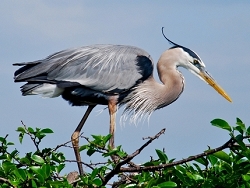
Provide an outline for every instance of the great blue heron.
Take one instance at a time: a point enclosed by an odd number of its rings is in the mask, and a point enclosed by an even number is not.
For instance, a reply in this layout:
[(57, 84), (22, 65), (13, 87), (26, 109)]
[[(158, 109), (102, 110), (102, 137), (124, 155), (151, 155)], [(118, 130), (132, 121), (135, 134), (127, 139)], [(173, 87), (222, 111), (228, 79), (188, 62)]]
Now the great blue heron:
[(153, 76), (153, 61), (147, 52), (137, 47), (121, 45), (94, 45), (64, 50), (53, 54), (42, 60), (14, 64), (12, 65), (23, 66), (17, 70), (14, 75), (15, 82), (28, 82), (21, 87), (22, 95), (35, 95), (39, 94), (45, 97), (56, 97), (61, 96), (73, 106), (82, 106), (87, 105), (88, 107), (81, 121), (72, 135), (71, 138), (80, 174), (83, 175), (83, 170), (79, 150), (79, 134), (86, 120), (94, 107), (99, 104), (108, 106), (110, 117), (110, 133), (112, 136), (109, 143), (110, 147), (114, 147), (114, 139), (115, 117), (117, 109), (117, 105), (125, 105), (124, 112), (128, 112), (132, 117), (135, 120), (145, 114), (149, 115), (154, 111), (168, 105), (177, 100), (184, 88), (184, 78), (181, 73), (176, 69), (180, 66), (187, 69), (206, 82), (222, 95), (226, 99), (231, 102), (232, 100), (207, 72), (204, 64), (198, 55), (193, 51), (187, 48), (177, 44), (166, 38), (162, 30), (163, 35), (173, 46), (164, 52), (159, 59), (157, 66), (159, 77), (162, 83), (156, 82)]

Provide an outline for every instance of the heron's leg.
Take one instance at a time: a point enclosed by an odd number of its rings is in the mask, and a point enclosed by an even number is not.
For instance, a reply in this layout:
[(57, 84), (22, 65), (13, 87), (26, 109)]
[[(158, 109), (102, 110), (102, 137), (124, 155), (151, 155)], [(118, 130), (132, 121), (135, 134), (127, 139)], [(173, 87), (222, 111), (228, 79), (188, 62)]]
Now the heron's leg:
[(111, 101), (108, 103), (108, 107), (110, 116), (110, 128), (109, 132), (112, 136), (110, 140), (109, 139), (109, 144), (111, 148), (114, 148), (114, 137), (115, 127), (116, 115), (117, 107), (116, 103), (115, 103)]
[(81, 159), (79, 149), (79, 135), (81, 130), (89, 115), (93, 109), (96, 105), (89, 105), (84, 115), (79, 124), (72, 135), (71, 138), (72, 143), (76, 158), (77, 162), (80, 175), (83, 175), (84, 173), (83, 168), (81, 163)]

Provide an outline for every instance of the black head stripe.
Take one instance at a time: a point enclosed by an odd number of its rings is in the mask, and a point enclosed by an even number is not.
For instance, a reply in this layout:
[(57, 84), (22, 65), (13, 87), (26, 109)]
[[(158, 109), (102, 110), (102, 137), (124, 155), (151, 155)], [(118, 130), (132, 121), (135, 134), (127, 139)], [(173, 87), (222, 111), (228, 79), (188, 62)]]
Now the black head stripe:
[(191, 50), (185, 47), (180, 47), (191, 56), (196, 59), (201, 61), (201, 60), (197, 54)]
[(181, 48), (191, 56), (196, 59), (201, 61), (201, 60), (197, 54), (191, 50), (185, 47), (179, 45), (175, 46), (174, 46), (169, 49), (180, 48)]

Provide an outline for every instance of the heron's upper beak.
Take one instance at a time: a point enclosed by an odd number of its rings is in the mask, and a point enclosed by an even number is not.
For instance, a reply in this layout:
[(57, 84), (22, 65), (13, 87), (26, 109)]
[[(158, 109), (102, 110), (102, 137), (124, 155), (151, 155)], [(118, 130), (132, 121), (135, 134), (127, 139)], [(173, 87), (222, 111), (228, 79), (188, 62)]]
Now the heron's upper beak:
[(205, 70), (203, 70), (198, 74), (211, 86), (220, 94), (227, 100), (230, 102), (232, 102), (232, 100), (229, 96), (216, 82)]

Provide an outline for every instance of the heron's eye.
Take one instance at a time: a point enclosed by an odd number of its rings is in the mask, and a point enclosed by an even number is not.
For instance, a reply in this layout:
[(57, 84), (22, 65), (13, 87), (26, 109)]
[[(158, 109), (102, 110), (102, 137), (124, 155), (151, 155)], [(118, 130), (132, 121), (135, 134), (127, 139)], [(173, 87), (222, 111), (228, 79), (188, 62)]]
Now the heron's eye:
[(200, 64), (198, 60), (194, 59), (193, 64), (195, 66), (199, 68), (200, 66)]

